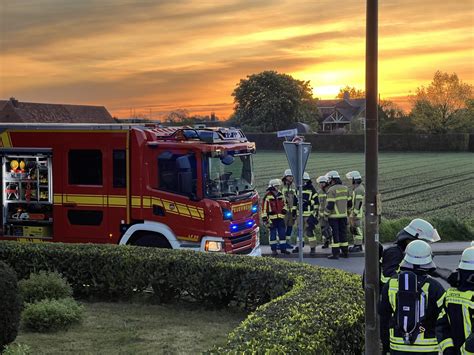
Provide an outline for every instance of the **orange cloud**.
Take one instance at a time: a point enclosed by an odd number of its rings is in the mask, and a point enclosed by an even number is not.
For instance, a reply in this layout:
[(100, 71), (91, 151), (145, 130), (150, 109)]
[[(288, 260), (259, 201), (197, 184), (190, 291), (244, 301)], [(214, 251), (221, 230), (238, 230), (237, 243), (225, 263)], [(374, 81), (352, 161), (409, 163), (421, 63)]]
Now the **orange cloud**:
[[(83, 0), (79, 1), (53, 0), (35, 1), (5, 2), (0, 10), (0, 98), (14, 97), (26, 101), (102, 104), (119, 117), (126, 117), (134, 112), (155, 117), (177, 108), (184, 108), (193, 113), (208, 114), (215, 111), (219, 117), (227, 117), (232, 111), (232, 92), (239, 80), (251, 74), (266, 70), (284, 72), (302, 80), (310, 80), (316, 96), (326, 98), (334, 97), (341, 86), (349, 85), (364, 88), (365, 72), (365, 2), (351, 0), (340, 3), (332, 1), (247, 0), (218, 2), (179, 1)], [(472, 1), (447, 2), (443, 0), (384, 0), (379, 7), (379, 90), (383, 98), (394, 98), (399, 101), (411, 91), (430, 82), (435, 71), (456, 72), (463, 81), (474, 84), (474, 34), (472, 28), (474, 10)]]

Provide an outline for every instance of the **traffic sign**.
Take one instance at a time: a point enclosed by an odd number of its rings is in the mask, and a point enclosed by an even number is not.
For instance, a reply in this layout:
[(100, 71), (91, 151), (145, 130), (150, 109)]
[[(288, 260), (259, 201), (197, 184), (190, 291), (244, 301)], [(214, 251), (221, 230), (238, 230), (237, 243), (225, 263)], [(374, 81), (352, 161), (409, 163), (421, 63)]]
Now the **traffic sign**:
[[(284, 147), (290, 168), (293, 174), (295, 182), (298, 187), (302, 182), (302, 176), (304, 172), (311, 150), (311, 144), (306, 142), (283, 142)], [(298, 148), (301, 149), (301, 168), (298, 162), (299, 158), (298, 153)]]
[(297, 129), (296, 128), (294, 129), (285, 130), (279, 131), (277, 132), (277, 136), (278, 138), (287, 137), (291, 138), (295, 137), (298, 133)]

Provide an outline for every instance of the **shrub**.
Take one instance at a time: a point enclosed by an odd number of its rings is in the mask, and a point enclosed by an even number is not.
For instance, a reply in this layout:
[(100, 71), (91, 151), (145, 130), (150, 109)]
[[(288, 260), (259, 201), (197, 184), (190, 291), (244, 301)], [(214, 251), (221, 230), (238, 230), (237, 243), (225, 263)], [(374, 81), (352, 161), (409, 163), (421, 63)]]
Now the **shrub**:
[(3, 352), (2, 351), (2, 355), (26, 355), (31, 354), (31, 349), (28, 345), (24, 344), (13, 344), (6, 346)]
[(84, 308), (71, 298), (64, 298), (59, 300), (53, 299), (47, 299), (39, 301), (35, 303), (26, 304), (25, 309), (22, 314), (22, 325), (27, 329), (31, 331), (40, 332), (62, 330), (68, 329), (72, 325), (81, 321), (84, 309)]
[[(57, 270), (70, 281), (75, 294), (85, 297), (111, 298), (118, 294), (131, 296), (148, 289), (150, 284), (162, 300), (171, 300), (183, 296), (197, 300), (210, 306), (221, 307), (229, 304), (248, 310), (255, 310), (229, 337), (226, 346), (211, 351), (221, 353), (238, 353), (243, 352), (260, 353), (271, 352), (288, 353), (353, 354), (362, 352), (364, 341), (364, 299), (359, 276), (346, 273), (342, 271), (292, 263), (268, 258), (253, 258), (244, 256), (198, 253), (191, 251), (168, 250), (128, 246), (46, 243), (21, 243), (0, 241), (0, 256), (14, 266), (19, 275), (28, 275), (34, 270)], [(38, 317), (40, 321), (45, 317)]]
[(17, 276), (13, 270), (8, 265), (1, 261), (0, 262), (0, 353), (4, 347), (4, 346), (12, 342), (17, 336), (20, 318), (21, 306), (21, 301), (18, 292)]
[(68, 282), (58, 272), (39, 271), (39, 272), (30, 274), (29, 278), (25, 280), (21, 280), (19, 283), (19, 290), (24, 302), (29, 303), (33, 303), (45, 299), (58, 299), (70, 297), (72, 296), (72, 289)]

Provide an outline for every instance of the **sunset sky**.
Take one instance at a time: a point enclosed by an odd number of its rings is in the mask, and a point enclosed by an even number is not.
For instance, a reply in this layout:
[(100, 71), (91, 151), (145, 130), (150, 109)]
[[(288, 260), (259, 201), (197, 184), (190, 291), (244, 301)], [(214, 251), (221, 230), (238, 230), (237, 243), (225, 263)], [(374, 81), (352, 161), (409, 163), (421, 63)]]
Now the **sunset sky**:
[[(0, 100), (15, 96), (19, 101), (105, 105), (113, 115), (122, 118), (137, 114), (159, 118), (168, 111), (180, 108), (186, 109), (192, 114), (208, 114), (213, 111), (221, 118), (225, 118), (232, 112), (233, 102), (232, 92), (241, 78), (265, 70), (276, 70), (302, 80), (310, 80), (316, 98), (334, 98), (342, 86), (349, 85), (364, 90), (365, 66), (365, 0), (305, 0), (198, 1), (66, 0), (0, 0)], [(379, 90), (381, 97), (403, 103), (405, 96), (420, 86), (429, 84), (435, 71), (456, 72), (462, 81), (474, 85), (474, 0), (379, 0)]]

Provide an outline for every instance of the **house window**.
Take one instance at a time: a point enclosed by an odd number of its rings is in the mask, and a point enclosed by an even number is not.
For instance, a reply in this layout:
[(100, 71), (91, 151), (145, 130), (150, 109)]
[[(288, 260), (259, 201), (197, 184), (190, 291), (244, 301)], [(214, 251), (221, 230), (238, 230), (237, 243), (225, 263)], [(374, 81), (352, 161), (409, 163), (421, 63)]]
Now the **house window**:
[(102, 185), (102, 152), (99, 150), (70, 150), (68, 156), (68, 180), (70, 185)]
[(125, 150), (113, 150), (113, 188), (126, 188), (126, 155)]

